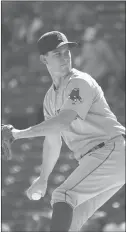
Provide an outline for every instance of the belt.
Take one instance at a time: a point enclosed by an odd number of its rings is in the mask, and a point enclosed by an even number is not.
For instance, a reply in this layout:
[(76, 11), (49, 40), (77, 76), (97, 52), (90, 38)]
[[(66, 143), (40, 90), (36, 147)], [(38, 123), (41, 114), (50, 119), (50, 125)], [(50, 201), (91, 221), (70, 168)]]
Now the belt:
[(80, 156), (80, 159), (85, 156), (85, 155), (98, 149), (103, 147), (105, 144), (105, 142), (103, 142), (99, 144), (92, 148), (93, 149), (87, 150), (89, 151), (84, 154)]
[[(103, 142), (99, 144), (94, 147), (84, 154), (80, 156), (80, 159), (84, 157), (85, 155), (98, 149), (103, 147), (105, 144), (105, 142)], [(123, 138), (126, 139), (126, 135), (124, 134), (122, 134)]]

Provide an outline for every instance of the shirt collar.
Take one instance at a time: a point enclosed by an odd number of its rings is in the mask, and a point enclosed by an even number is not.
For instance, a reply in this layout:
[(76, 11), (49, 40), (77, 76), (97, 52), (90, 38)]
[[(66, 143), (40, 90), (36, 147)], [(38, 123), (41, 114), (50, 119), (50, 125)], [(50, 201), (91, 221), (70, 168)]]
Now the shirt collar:
[(69, 79), (73, 74), (74, 72), (74, 68), (72, 68), (69, 74), (64, 78), (63, 78), (59, 87), (60, 88), (55, 88), (57, 87), (53, 84), (53, 89), (55, 92), (59, 90), (60, 89), (61, 89), (61, 87), (65, 86)]

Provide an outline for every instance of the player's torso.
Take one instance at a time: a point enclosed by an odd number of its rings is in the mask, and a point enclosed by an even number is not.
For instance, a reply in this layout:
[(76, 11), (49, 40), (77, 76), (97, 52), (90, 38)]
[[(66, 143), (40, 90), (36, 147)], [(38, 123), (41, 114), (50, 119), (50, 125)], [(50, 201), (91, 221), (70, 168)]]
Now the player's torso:
[[(124, 129), (121, 125), (121, 124), (117, 122), (117, 120), (115, 116), (111, 111), (104, 97), (103, 93), (101, 89), (94, 80), (92, 77), (93, 85), (97, 88), (93, 88), (93, 91), (95, 91), (95, 95), (94, 100), (90, 109), (85, 119), (86, 120), (84, 120), (78, 116), (70, 125), (70, 127), (66, 130), (62, 131), (61, 134), (64, 140), (70, 149), (75, 153), (76, 157), (79, 156), (80, 153), (84, 152), (84, 153), (94, 146), (115, 136), (119, 134), (123, 133)], [(74, 68), (72, 74), (65, 79), (60, 87), (58, 91), (54, 91), (53, 84), (50, 88), (47, 93), (45, 97), (45, 103), (49, 113), (51, 117), (58, 115), (64, 103), (67, 99), (66, 88), (69, 82), (72, 78), (78, 78), (76, 77), (82, 73), (76, 70)]]

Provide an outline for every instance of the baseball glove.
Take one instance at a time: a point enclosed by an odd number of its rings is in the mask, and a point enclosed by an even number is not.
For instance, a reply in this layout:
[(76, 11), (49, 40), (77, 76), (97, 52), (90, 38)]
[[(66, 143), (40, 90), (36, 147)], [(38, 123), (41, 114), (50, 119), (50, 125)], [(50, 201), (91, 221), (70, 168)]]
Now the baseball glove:
[(14, 141), (15, 140), (12, 134), (12, 129), (15, 128), (11, 125), (10, 124), (6, 125), (3, 125), (2, 123), (1, 134), (1, 154), (3, 159), (6, 160), (10, 160), (12, 156), (11, 149), (11, 145)]

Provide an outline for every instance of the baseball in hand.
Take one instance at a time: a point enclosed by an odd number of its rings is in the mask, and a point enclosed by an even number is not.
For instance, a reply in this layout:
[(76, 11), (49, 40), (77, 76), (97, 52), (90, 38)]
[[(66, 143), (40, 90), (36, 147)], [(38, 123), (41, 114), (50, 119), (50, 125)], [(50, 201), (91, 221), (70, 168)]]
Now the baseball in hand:
[(40, 200), (41, 196), (41, 193), (33, 193), (32, 196), (32, 200)]

